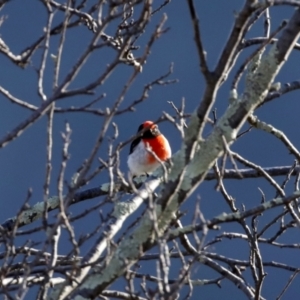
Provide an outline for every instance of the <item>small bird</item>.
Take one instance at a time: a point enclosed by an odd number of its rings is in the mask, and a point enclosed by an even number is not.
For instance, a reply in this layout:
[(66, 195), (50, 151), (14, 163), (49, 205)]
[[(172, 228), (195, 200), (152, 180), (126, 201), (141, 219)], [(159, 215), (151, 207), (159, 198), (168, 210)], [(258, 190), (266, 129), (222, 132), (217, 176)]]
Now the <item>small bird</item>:
[(165, 161), (171, 157), (171, 149), (168, 141), (165, 137), (160, 131), (157, 125), (150, 121), (146, 121), (139, 126), (137, 133), (140, 134), (138, 137), (133, 140), (130, 147), (130, 151), (127, 163), (132, 176), (138, 176), (144, 174), (150, 174), (160, 165), (160, 161)]

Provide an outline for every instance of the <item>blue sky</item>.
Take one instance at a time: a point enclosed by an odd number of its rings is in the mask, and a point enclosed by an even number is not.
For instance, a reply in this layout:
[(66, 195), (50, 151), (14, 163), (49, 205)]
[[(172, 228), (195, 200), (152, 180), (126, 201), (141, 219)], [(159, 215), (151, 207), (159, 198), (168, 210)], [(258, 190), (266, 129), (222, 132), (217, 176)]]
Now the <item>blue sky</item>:
[[(137, 43), (141, 48), (135, 52), (136, 57), (143, 53), (145, 44), (164, 13), (168, 16), (165, 28), (170, 28), (154, 45), (141, 73), (127, 94), (121, 107), (125, 107), (140, 96), (145, 85), (167, 72), (171, 64), (174, 63), (174, 72), (168, 79), (178, 79), (178, 83), (165, 86), (155, 86), (149, 93), (149, 98), (137, 107), (136, 111), (117, 116), (114, 120), (119, 129), (119, 136), (116, 143), (125, 141), (134, 135), (140, 123), (146, 120), (156, 120), (164, 111), (174, 116), (175, 112), (168, 101), (180, 106), (181, 100), (185, 98), (186, 112), (190, 113), (199, 105), (204, 87), (204, 81), (200, 71), (187, 2), (174, 0), (152, 18), (151, 23)], [(32, 187), (33, 195), (29, 201), (31, 205), (43, 199), (43, 186), (45, 178), (46, 140), (46, 128), (47, 120), (44, 116), (0, 151), (0, 221), (15, 215), (26, 198), (28, 189)], [(69, 123), (72, 130), (69, 161), (65, 175), (67, 182), (89, 154), (103, 123), (103, 118), (90, 114), (69, 113), (54, 115), (54, 131), (53, 170), (50, 192), (51, 196), (57, 194), (57, 178), (61, 165), (63, 143), (61, 135), (65, 127), (65, 121)], [(0, 36), (10, 48), (13, 53), (17, 54), (40, 37), (47, 18), (44, 6), (39, 1), (29, 0), (11, 0), (0, 12), (0, 17), (6, 17), (0, 29)], [(223, 1), (215, 0), (196, 0), (196, 5), (209, 67), (213, 68), (229, 35), (234, 19), (235, 12), (241, 8), (242, 2), (238, 0)], [(238, 141), (231, 148), (246, 158), (264, 167), (293, 164), (294, 159), (280, 142), (274, 138), (257, 130), (253, 130)], [(33, 58), (32, 63), (24, 69), (15, 65), (2, 54), (0, 56), (0, 85), (16, 97), (38, 106), (42, 101), (37, 94), (37, 75), (36, 70), (40, 64), (42, 53), (40, 49)], [(260, 108), (256, 112), (262, 120), (285, 132), (296, 147), (300, 147), (298, 128), (299, 92), (295, 91)], [(122, 65), (110, 77), (104, 85), (96, 89), (94, 96), (81, 96), (60, 100), (57, 105), (62, 107), (83, 105), (105, 92), (106, 97), (95, 106), (104, 110), (114, 103), (132, 72), (132, 66)], [(186, 224), (190, 222), (197, 196), (201, 197), (201, 208), (205, 218), (209, 219), (229, 209), (220, 194), (215, 191), (215, 182), (204, 182), (182, 208), (188, 212), (184, 219)], [(262, 188), (268, 200), (274, 196), (274, 192), (265, 180), (257, 179), (248, 179), (243, 181), (231, 180), (226, 181), (228, 190), (236, 200), (237, 207), (244, 205), (248, 208), (259, 205), (261, 197), (257, 187)], [(60, 77), (61, 81), (76, 61), (94, 34), (82, 25), (67, 32), (65, 47), (63, 51)], [(96, 78), (116, 55), (114, 49), (109, 48), (94, 54), (72, 84), (70, 88), (79, 88)], [(0, 93), (0, 139), (32, 113), (11, 103)], [(227, 281), (222, 281), (222, 289), (212, 286), (198, 288), (202, 299), (230, 299), (235, 292), (235, 299), (244, 299), (244, 295)], [(290, 273), (265, 269), (270, 275), (266, 277), (262, 295), (269, 300), (276, 297), (285, 284)], [(230, 240), (217, 244), (210, 248), (210, 252), (216, 252), (236, 258), (248, 259), (247, 243)], [(230, 83), (238, 67), (254, 48), (250, 47), (242, 54), (227, 81), (220, 89), (215, 106), (219, 117), (227, 107)], [(299, 79), (299, 53), (295, 51), (278, 76), (276, 80), (285, 83)], [(292, 249), (287, 257), (286, 252), (266, 246), (261, 248), (266, 261), (274, 260), (297, 265), (299, 252)], [(284, 6), (271, 9), (271, 29), (275, 29), (285, 19), (290, 19), (294, 8)], [(181, 140), (179, 132), (169, 122), (164, 122), (160, 125), (161, 131), (168, 137), (174, 153), (180, 148)], [(74, 224), (78, 236), (93, 229), (100, 220), (96, 212), (92, 217)], [(51, 95), (53, 75), (53, 62), (49, 56), (47, 62), (44, 85), (47, 96)], [(196, 265), (192, 274), (193, 278), (214, 278), (217, 274), (200, 265)], [(70, 212), (75, 215), (99, 202), (99, 198), (70, 207)], [(108, 174), (104, 171), (84, 188), (91, 188), (108, 180)], [(253, 26), (246, 38), (259, 36), (263, 34), (262, 20)], [(217, 232), (210, 232), (208, 239), (225, 231), (242, 231), (237, 225), (230, 224), (224, 226)], [(298, 278), (286, 294), (284, 299), (296, 298), (297, 286), (300, 282)], [(129, 145), (121, 152), (121, 171), (127, 172), (126, 162), (129, 149)], [(284, 238), (290, 243), (298, 243), (299, 232), (297, 228)], [(50, 39), (50, 53), (55, 53), (59, 40), (59, 35)], [(97, 155), (103, 159), (107, 158), (107, 145), (108, 137)], [(259, 226), (272, 217), (275, 211), (266, 213)], [(56, 12), (54, 19), (54, 25), (58, 23), (62, 16), (62, 12)], [(62, 253), (69, 242), (62, 240), (60, 245)], [(115, 29), (114, 25), (107, 27), (107, 34), (113, 34)], [(44, 232), (32, 238), (43, 240)], [(244, 78), (239, 87), (239, 94), (243, 91)], [(192, 299), (198, 299), (196, 291)], [(111, 127), (108, 134), (112, 136), (113, 132)], [(164, 1), (154, 1), (158, 5)], [(174, 269), (174, 277), (179, 276)], [(292, 192), (291, 184), (287, 190)], [(83, 251), (89, 249), (87, 244)], [(206, 135), (211, 131), (208, 127)], [(20, 238), (19, 244), (25, 240)]]

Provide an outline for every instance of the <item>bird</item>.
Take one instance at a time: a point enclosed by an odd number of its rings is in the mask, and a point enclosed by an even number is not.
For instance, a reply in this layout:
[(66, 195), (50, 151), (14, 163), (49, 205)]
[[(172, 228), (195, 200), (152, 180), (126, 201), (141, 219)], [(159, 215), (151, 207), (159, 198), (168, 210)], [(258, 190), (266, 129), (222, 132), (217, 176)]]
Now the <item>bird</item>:
[(167, 139), (160, 131), (157, 124), (151, 121), (146, 121), (138, 127), (137, 136), (132, 142), (130, 146), (130, 150), (127, 163), (128, 163), (129, 171), (132, 177), (143, 175), (149, 175), (155, 171), (159, 167), (161, 163), (169, 159), (172, 154), (170, 145)]

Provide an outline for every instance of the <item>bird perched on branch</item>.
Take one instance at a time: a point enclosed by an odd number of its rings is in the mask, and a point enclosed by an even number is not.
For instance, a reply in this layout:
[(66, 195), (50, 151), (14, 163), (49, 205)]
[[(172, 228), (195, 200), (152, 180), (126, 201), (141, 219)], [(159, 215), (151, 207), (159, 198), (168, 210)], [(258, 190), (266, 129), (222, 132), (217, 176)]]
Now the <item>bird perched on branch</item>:
[(151, 174), (159, 165), (160, 167), (161, 162), (165, 161), (171, 157), (171, 149), (168, 141), (165, 137), (160, 131), (157, 125), (150, 121), (146, 121), (138, 127), (138, 137), (133, 140), (130, 147), (130, 151), (127, 163), (132, 176), (138, 176), (144, 174)]

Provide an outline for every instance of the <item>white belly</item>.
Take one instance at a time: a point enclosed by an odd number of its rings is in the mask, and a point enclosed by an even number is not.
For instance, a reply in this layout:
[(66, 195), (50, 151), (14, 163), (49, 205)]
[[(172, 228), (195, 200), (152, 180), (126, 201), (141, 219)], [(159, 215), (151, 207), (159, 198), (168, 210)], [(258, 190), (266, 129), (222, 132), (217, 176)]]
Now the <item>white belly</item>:
[(130, 172), (133, 176), (138, 176), (146, 173), (149, 174), (153, 172), (160, 164), (158, 161), (156, 161), (150, 164), (148, 163), (147, 158), (148, 154), (149, 154), (145, 148), (144, 144), (141, 141), (135, 149), (133, 153), (130, 154), (127, 161)]

